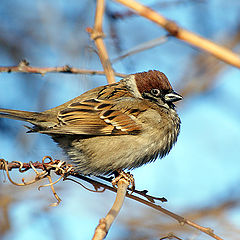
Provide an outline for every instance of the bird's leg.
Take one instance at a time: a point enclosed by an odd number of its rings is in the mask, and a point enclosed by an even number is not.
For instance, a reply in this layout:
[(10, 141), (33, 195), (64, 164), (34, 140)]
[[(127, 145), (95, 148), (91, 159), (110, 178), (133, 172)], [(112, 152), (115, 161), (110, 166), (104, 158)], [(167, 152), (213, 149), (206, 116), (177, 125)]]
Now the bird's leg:
[(127, 172), (127, 173), (122, 170), (118, 170), (114, 172), (115, 177), (112, 181), (112, 184), (114, 188), (116, 188), (118, 181), (122, 178), (123, 178), (129, 182), (130, 188), (132, 192), (135, 190), (135, 181), (133, 175), (129, 172)]

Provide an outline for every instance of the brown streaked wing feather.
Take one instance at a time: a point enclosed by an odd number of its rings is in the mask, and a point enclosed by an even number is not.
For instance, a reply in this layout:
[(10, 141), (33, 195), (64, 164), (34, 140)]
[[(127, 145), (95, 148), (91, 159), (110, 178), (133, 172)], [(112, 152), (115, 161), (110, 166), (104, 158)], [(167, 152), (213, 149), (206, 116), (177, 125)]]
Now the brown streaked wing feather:
[(134, 134), (138, 133), (141, 129), (140, 125), (136, 123), (136, 116), (141, 112), (136, 110), (130, 109), (123, 109), (117, 106), (118, 104), (117, 102), (113, 103), (112, 101), (95, 99), (83, 100), (85, 101), (71, 103), (67, 108), (61, 111), (58, 115), (59, 124), (53, 127), (46, 130), (41, 131), (42, 133), (55, 134), (71, 134), (94, 135), (115, 135), (130, 134)]
[(131, 97), (133, 96), (131, 92), (129, 92), (128, 88), (124, 85), (121, 83), (114, 83), (116, 84), (107, 85), (98, 92), (97, 97), (99, 99), (109, 99), (113, 100), (114, 99), (118, 99), (122, 97)]

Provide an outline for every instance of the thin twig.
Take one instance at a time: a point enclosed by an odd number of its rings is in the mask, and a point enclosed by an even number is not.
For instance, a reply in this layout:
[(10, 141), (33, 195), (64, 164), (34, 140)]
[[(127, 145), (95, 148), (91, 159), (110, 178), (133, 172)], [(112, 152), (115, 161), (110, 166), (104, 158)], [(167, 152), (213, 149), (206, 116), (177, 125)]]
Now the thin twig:
[(162, 44), (168, 40), (168, 36), (162, 36), (158, 38), (157, 38), (141, 44), (128, 51), (127, 51), (121, 55), (112, 60), (112, 63), (114, 63), (122, 59), (127, 57), (145, 50), (150, 49), (159, 45)]
[[(46, 177), (48, 173), (45, 171), (39, 172), (35, 170), (37, 169), (33, 168), (33, 170), (34, 170), (36, 174), (35, 178), (27, 182), (26, 183), (24, 178), (22, 178), (22, 183), (18, 183), (12, 180), (12, 178), (10, 176), (9, 171), (8, 164), (4, 159), (0, 159), (1, 164), (2, 163), (0, 167), (6, 171), (7, 175), (8, 178), (11, 183), (18, 186), (24, 186), (32, 184)], [(30, 167), (32, 167), (31, 163), (29, 163)], [(19, 166), (22, 167), (22, 165)]]
[[(62, 73), (79, 74), (98, 75), (105, 75), (105, 72), (103, 71), (91, 70), (84, 69), (80, 69), (73, 67), (68, 66), (68, 65), (57, 67), (35, 67), (27, 65), (23, 65), (21, 61), (20, 64), (16, 66), (0, 66), (0, 72), (5, 72), (9, 73), (13, 72), (30, 73), (34, 73), (44, 75), (47, 73)], [(120, 73), (114, 72), (115, 76), (120, 77), (126, 77), (126, 74), (122, 74)]]
[[(60, 175), (64, 174), (64, 171), (69, 177), (69, 175), (85, 181), (93, 185), (95, 189), (102, 187), (103, 188), (114, 192), (118, 191), (116, 189), (108, 185), (90, 178), (79, 174), (73, 171), (72, 167), (63, 162), (61, 162), (61, 167), (59, 167), (58, 168), (60, 160), (51, 160), (50, 162), (46, 163), (42, 162), (42, 163), (37, 162), (31, 164), (36, 168), (43, 169), (47, 169), (49, 173), (51, 169), (55, 171), (56, 174)], [(159, 211), (168, 216), (174, 219), (180, 223), (182, 225), (186, 224), (205, 233), (213, 238), (217, 240), (224, 240), (215, 234), (214, 234), (213, 230), (209, 228), (203, 227), (189, 220), (170, 211), (150, 201), (141, 198), (132, 194), (130, 194), (126, 193), (126, 197), (127, 197), (148, 206)], [(6, 162), (4, 159), (0, 159), (0, 169), (6, 170), (8, 177), (9, 175), (9, 171), (13, 169), (14, 168), (19, 168), (20, 166), (23, 168), (29, 168), (30, 170), (30, 165), (26, 163), (19, 164), (18, 162), (14, 162), (10, 163)], [(65, 181), (69, 178), (64, 178)], [(15, 184), (14, 181), (13, 184)]]
[(91, 192), (100, 193), (104, 192), (105, 190), (105, 188), (102, 188), (102, 190), (99, 190), (100, 187), (96, 186), (98, 185), (93, 185), (94, 189), (94, 190), (91, 189), (85, 186), (81, 183), (78, 181), (77, 181), (74, 179), (66, 177), (65, 179), (64, 177), (64, 180), (68, 180), (73, 181), (73, 182), (78, 184), (85, 189)]
[(184, 29), (178, 26), (175, 22), (168, 20), (164, 17), (155, 11), (150, 8), (143, 5), (139, 3), (134, 0), (114, 0), (118, 2), (132, 10), (133, 10), (138, 14), (156, 23), (161, 26), (166, 30), (173, 36), (190, 44), (193, 46), (212, 54), (219, 59), (227, 63), (240, 68), (240, 57), (228, 49), (202, 37), (198, 35)]
[(136, 196), (132, 195), (129, 196), (127, 193), (127, 197), (131, 198), (139, 202), (143, 203), (143, 204), (153, 208), (167, 215), (176, 220), (182, 225), (186, 224), (201, 231), (214, 238), (215, 239), (219, 240), (223, 240), (223, 239), (216, 235), (211, 228), (209, 228), (203, 227), (184, 218), (162, 207), (153, 203), (147, 201)]
[[(54, 188), (53, 184), (54, 184), (57, 182), (53, 183), (52, 180), (51, 176), (47, 175), (49, 176), (47, 176), (50, 183), (51, 184), (49, 184), (53, 193), (55, 198), (56, 198), (57, 202), (50, 204), (50, 206), (58, 206), (61, 201), (61, 199), (57, 194)], [(60, 179), (63, 177), (61, 176), (59, 179)]]
[(174, 234), (173, 233), (169, 233), (168, 235), (159, 239), (160, 240), (169, 239), (171, 239), (184, 240), (178, 237)]
[(92, 40), (94, 40), (96, 46), (98, 50), (98, 54), (105, 73), (106, 75), (107, 80), (109, 84), (115, 82), (115, 76), (114, 71), (112, 68), (111, 63), (109, 59), (106, 47), (103, 40), (104, 34), (102, 30), (102, 26), (103, 18), (105, 7), (105, 1), (103, 0), (97, 0), (96, 10), (95, 15), (95, 20), (94, 27), (93, 29), (88, 27), (86, 30), (90, 35)]
[[(166, 215), (174, 219), (180, 223), (182, 225), (186, 224), (205, 233), (210, 236), (217, 240), (223, 240), (223, 239), (212, 232), (214, 231), (210, 228), (203, 227), (184, 218), (162, 207), (161, 206), (146, 200), (132, 194), (128, 194), (127, 192), (126, 197), (127, 197), (141, 203), (150, 207), (161, 212)], [(88, 182), (99, 187), (102, 187), (111, 191), (116, 192), (116, 189), (106, 184), (100, 182), (81, 175), (76, 173), (73, 173), (72, 176), (73, 176)]]
[(127, 192), (127, 188), (128, 188), (130, 182), (123, 178), (118, 181), (118, 183), (117, 194), (115, 200), (115, 201), (112, 207), (108, 213), (105, 218), (100, 219), (99, 223), (95, 230), (94, 236), (93, 236), (92, 240), (101, 240), (105, 238), (113, 222), (117, 216), (122, 206)]
[[(149, 190), (140, 190), (129, 188), (128, 189), (128, 190), (141, 196), (145, 198), (149, 201), (153, 203), (155, 203), (155, 201), (167, 202), (167, 199), (164, 197), (155, 197), (148, 194), (147, 195), (148, 191)], [(101, 179), (110, 183), (112, 183), (113, 178), (111, 177), (109, 177), (97, 176), (97, 178)]]
[[(51, 157), (47, 156), (46, 156), (42, 159), (42, 163), (43, 164), (39, 165), (40, 163), (39, 162), (35, 163), (29, 162), (28, 166), (18, 161), (14, 161), (11, 167), (10, 164), (3, 159), (0, 159), (0, 169), (4, 169), (6, 171), (7, 175), (8, 178), (11, 183), (18, 186), (24, 186), (32, 184), (46, 177), (48, 178), (50, 184), (46, 184), (38, 187), (39, 191), (41, 187), (45, 187), (50, 186), (54, 196), (56, 198), (57, 202), (50, 205), (51, 206), (58, 206), (61, 200), (59, 196), (57, 194), (53, 186), (55, 184), (60, 181), (63, 177), (63, 176), (67, 174), (72, 170), (72, 166), (68, 165), (65, 164), (65, 162), (59, 161), (53, 161)], [(22, 183), (18, 183), (12, 180), (10, 176), (9, 171), (13, 169), (11, 168), (19, 168), (19, 172), (23, 173), (24, 172), (32, 168), (36, 175), (34, 179), (27, 182), (26, 183), (24, 178), (22, 178)], [(55, 182), (52, 182), (52, 179), (50, 175), (50, 170), (54, 170), (56, 174), (61, 175)], [(45, 162), (46, 158), (50, 160), (50, 162), (46, 163)], [(40, 169), (43, 171), (41, 172), (40, 172), (36, 169)], [(25, 170), (22, 170), (23, 167), (25, 167)]]

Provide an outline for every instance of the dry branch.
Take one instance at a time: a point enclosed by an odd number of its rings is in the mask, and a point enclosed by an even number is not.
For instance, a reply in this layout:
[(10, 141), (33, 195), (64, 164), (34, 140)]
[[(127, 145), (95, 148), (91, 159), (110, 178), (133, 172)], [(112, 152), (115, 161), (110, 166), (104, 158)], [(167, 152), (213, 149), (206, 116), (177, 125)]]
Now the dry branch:
[(113, 222), (119, 213), (122, 206), (127, 192), (127, 188), (128, 188), (130, 182), (123, 178), (118, 181), (118, 183), (117, 194), (115, 200), (115, 201), (112, 207), (108, 213), (105, 218), (100, 219), (99, 223), (96, 229), (93, 237), (92, 240), (101, 240), (105, 238)]
[(154, 39), (151, 40), (147, 42), (141, 44), (128, 51), (127, 51), (121, 55), (112, 60), (112, 63), (114, 63), (122, 59), (132, 55), (148, 49), (153, 48), (160, 45), (161, 44), (165, 43), (168, 39), (168, 36), (161, 36), (161, 37)]
[(98, 50), (98, 54), (102, 65), (104, 69), (107, 80), (109, 84), (115, 82), (115, 77), (114, 72), (112, 68), (111, 63), (108, 56), (107, 50), (106, 48), (103, 40), (104, 34), (102, 30), (102, 26), (103, 18), (105, 7), (105, 1), (103, 0), (97, 0), (96, 10), (95, 15), (95, 19), (94, 28), (87, 28), (86, 31), (90, 34), (92, 41), (93, 39)]
[[(221, 73), (226, 69), (227, 65), (217, 59), (211, 55), (207, 56), (203, 55), (200, 53), (193, 57), (192, 56), (191, 62), (187, 63), (185, 67), (185, 71), (183, 72), (181, 81), (179, 81), (180, 85), (175, 88), (180, 90), (180, 94), (185, 97), (193, 94), (205, 92), (212, 88), (216, 82)], [(220, 40), (221, 44), (231, 49), (235, 48), (240, 42), (240, 29), (238, 29), (234, 35), (230, 38), (228, 33), (224, 38)]]
[[(0, 159), (0, 170), (2, 169), (6, 171), (9, 179), (13, 184), (17, 184), (11, 180), (9, 173), (13, 168), (19, 169), (20, 172), (25, 172), (31, 169), (41, 169), (45, 174), (45, 172), (49, 173), (45, 175), (42, 173), (36, 173), (35, 182), (43, 178), (42, 176), (50, 176), (50, 172), (53, 171), (65, 179), (68, 179), (67, 176), (72, 176), (83, 180), (93, 185), (97, 193), (98, 192), (103, 192), (97, 190), (101, 187), (107, 189), (116, 193), (116, 189), (112, 187), (107, 184), (101, 182), (79, 174), (74, 171), (71, 165), (67, 164), (64, 162), (57, 160), (52, 160), (52, 158), (48, 156), (43, 158), (42, 163), (38, 162), (32, 163), (24, 163), (16, 161), (9, 163), (3, 159)], [(179, 222), (182, 225), (186, 224), (205, 233), (213, 238), (219, 240), (223, 240), (214, 233), (212, 229), (201, 226), (160, 206), (154, 203), (154, 201), (144, 199), (135, 195), (131, 194), (127, 192), (126, 197), (130, 198), (145, 205), (155, 209), (172, 218)], [(135, 191), (134, 189), (133, 193), (146, 193), (146, 191)], [(48, 159), (51, 161), (46, 163), (44, 159)], [(121, 195), (124, 191), (124, 185), (121, 191)], [(53, 183), (50, 182), (49, 186), (53, 186)], [(59, 201), (57, 198), (58, 202), (57, 201), (56, 206)], [(31, 181), (32, 183), (35, 181)], [(22, 184), (18, 185), (22, 186)], [(54, 190), (53, 193), (55, 195)], [(140, 195), (144, 196), (143, 194)], [(159, 198), (154, 198), (157, 199)]]
[[(22, 60), (17, 66), (0, 66), (0, 72), (5, 72), (10, 73), (14, 72), (29, 73), (34, 73), (44, 75), (47, 73), (62, 73), (79, 74), (98, 75), (105, 75), (105, 72), (103, 71), (91, 70), (75, 68), (76, 67), (71, 67), (67, 65), (59, 67), (36, 67), (30, 66), (28, 62), (26, 60)], [(126, 75), (127, 74), (123, 74), (114, 72), (115, 76), (120, 77), (125, 77)]]
[[(61, 200), (55, 191), (53, 185), (63, 179), (67, 179), (66, 176), (73, 176), (88, 182), (92, 184), (96, 192), (103, 192), (98, 190), (101, 186), (103, 190), (107, 189), (116, 192), (116, 189), (108, 185), (78, 174), (74, 172), (72, 166), (60, 161), (56, 160), (53, 161), (50, 157), (50, 162), (45, 163), (45, 157), (42, 162), (31, 163), (24, 163), (18, 162), (8, 163), (4, 160), (0, 158), (0, 169), (4, 169), (6, 171), (8, 179), (14, 184), (20, 186), (28, 185), (47, 177), (50, 183), (39, 187), (50, 186), (57, 201), (55, 205), (59, 204)], [(94, 29), (86, 28), (94, 42), (98, 50), (98, 54), (102, 64), (104, 71), (85, 70), (74, 68), (67, 66), (51, 68), (44, 68), (32, 67), (25, 61), (21, 61), (18, 66), (8, 67), (0, 67), (0, 72), (16, 72), (39, 73), (43, 75), (49, 72), (74, 73), (85, 74), (105, 74), (109, 83), (115, 82), (115, 76), (125, 77), (125, 75), (119, 73), (115, 73), (111, 65), (103, 39), (104, 35), (102, 28), (103, 17), (105, 8), (105, 0), (97, 0), (97, 3), (95, 17)], [(132, 0), (114, 0), (120, 3), (135, 11), (140, 15), (160, 25), (168, 31), (173, 36), (214, 55), (218, 58), (237, 67), (240, 67), (240, 61), (239, 57), (226, 48), (220, 46), (210, 41), (179, 27), (175, 22), (170, 21), (151, 9)], [(121, 209), (125, 196), (141, 203), (155, 209), (176, 220), (182, 225), (186, 224), (203, 232), (215, 239), (220, 240), (222, 239), (213, 233), (212, 229), (201, 226), (164, 208), (159, 205), (155, 204), (155, 200), (161, 200), (161, 198), (156, 198), (146, 194), (146, 191), (132, 191), (148, 199), (146, 200), (127, 192), (129, 183), (128, 183), (121, 179), (118, 184), (117, 196), (112, 208), (105, 218), (101, 219), (99, 224), (95, 232), (93, 239), (103, 239), (106, 235), (112, 223)], [(27, 182), (23, 179), (21, 183), (17, 183), (12, 180), (9, 173), (13, 168), (17, 168), (21, 173), (33, 169), (36, 175), (34, 179)], [(51, 171), (53, 171), (61, 177), (53, 183), (50, 175)], [(41, 172), (38, 171), (40, 168)]]
[(186, 42), (191, 45), (207, 52), (213, 55), (219, 59), (223, 61), (236, 67), (240, 68), (240, 59), (239, 55), (235, 54), (230, 50), (198, 35), (186, 30), (183, 28), (179, 27), (176, 23), (172, 21), (167, 19), (155, 11), (150, 8), (143, 5), (139, 3), (134, 0), (114, 0), (118, 2), (132, 10), (133, 10), (138, 14), (156, 23), (161, 26), (166, 30), (173, 36), (177, 38)]

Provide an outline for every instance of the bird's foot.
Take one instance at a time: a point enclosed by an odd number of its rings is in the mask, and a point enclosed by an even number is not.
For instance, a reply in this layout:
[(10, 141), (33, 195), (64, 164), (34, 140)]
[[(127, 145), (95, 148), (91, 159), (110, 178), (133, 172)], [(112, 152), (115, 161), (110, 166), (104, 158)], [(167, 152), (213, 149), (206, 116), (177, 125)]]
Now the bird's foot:
[(118, 171), (114, 172), (115, 178), (112, 180), (112, 184), (115, 189), (117, 185), (119, 180), (123, 178), (127, 181), (129, 182), (129, 187), (131, 191), (132, 194), (135, 189), (135, 181), (133, 176), (134, 175), (129, 172), (125, 172), (122, 170), (116, 170)]

